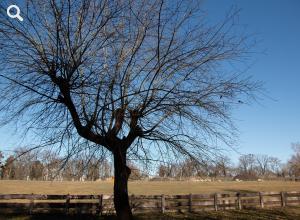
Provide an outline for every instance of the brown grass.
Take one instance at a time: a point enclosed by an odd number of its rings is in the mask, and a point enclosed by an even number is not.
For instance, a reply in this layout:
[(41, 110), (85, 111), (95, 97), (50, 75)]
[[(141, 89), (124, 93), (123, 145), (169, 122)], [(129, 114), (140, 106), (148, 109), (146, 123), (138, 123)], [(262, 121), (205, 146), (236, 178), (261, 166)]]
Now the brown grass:
[[(185, 182), (176, 181), (170, 182), (135, 181), (129, 183), (129, 194), (144, 195), (175, 194), (187, 194), (191, 193), (196, 194), (207, 193), (241, 191), (247, 192), (262, 191), (300, 191), (300, 182), (269, 181), (259, 182), (255, 181), (243, 182)], [(113, 183), (105, 181), (95, 182), (57, 182), (35, 181), (22, 181), (2, 180), (0, 183), (0, 194), (28, 194), (32, 193), (37, 194), (92, 194), (112, 194), (113, 187)]]

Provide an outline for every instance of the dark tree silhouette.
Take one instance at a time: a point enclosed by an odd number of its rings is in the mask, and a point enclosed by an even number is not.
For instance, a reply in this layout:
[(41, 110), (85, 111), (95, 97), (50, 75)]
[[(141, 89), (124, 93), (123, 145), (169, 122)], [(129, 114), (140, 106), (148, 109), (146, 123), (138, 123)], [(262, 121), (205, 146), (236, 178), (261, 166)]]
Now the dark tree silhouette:
[[(25, 134), (33, 134), (46, 144), (63, 148), (68, 157), (87, 147), (91, 152), (108, 151), (114, 156), (114, 203), (118, 219), (131, 219), (132, 215), (128, 199), (128, 180), (131, 171), (126, 162), (129, 159), (159, 160), (164, 157), (169, 157), (182, 155), (193, 160), (201, 160), (215, 150), (209, 143), (216, 140), (230, 143), (235, 132), (231, 120), (230, 107), (246, 102), (258, 85), (248, 78), (229, 70), (233, 61), (242, 61), (248, 57), (249, 41), (242, 35), (235, 23), (235, 11), (224, 18), (222, 22), (212, 25), (204, 19), (206, 15), (201, 9), (199, 0), (82, 0), (24, 0), (22, 7), (23, 22), (7, 17), (4, 13), (0, 13), (0, 56), (1, 96), (0, 105), (3, 123), (16, 122), (25, 130)], [(1, 11), (6, 9), (9, 1), (1, 1)]]

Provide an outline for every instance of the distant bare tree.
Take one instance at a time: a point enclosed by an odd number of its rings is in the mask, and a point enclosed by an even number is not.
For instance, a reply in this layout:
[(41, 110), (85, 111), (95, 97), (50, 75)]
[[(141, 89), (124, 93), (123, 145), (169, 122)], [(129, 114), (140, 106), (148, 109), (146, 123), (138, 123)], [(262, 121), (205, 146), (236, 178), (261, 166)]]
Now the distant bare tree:
[(9, 179), (13, 180), (16, 179), (16, 171), (15, 158), (13, 156), (9, 156), (6, 160), (4, 166), (3, 164), (2, 173), (2, 179)]
[(19, 147), (15, 149), (14, 150), (14, 158), (15, 170), (16, 179), (21, 180), (26, 180), (28, 176), (29, 178), (30, 176), (31, 168), (33, 163), (38, 160), (37, 153), (36, 151), (31, 151), (30, 148), (23, 147)]
[(29, 177), (30, 175), (30, 179), (35, 180), (41, 180), (43, 177), (43, 173), (44, 167), (41, 161), (37, 160), (32, 162), (31, 163), (30, 172)]
[(282, 175), (283, 168), (283, 164), (282, 164), (280, 159), (276, 157), (269, 157), (269, 166), (270, 172), (271, 172), (276, 175), (278, 176)]
[(101, 162), (100, 167), (100, 177), (104, 179), (111, 177), (112, 177), (112, 169), (111, 165), (108, 160), (105, 159)]
[(178, 174), (179, 176), (180, 169), (178, 165), (174, 163), (170, 163), (165, 165), (161, 164), (158, 169), (158, 174), (160, 177), (169, 178), (173, 178), (177, 177)]
[(248, 155), (243, 155), (239, 157), (239, 169), (241, 173), (242, 174), (249, 175), (253, 175), (255, 172), (256, 162), (255, 155), (253, 154), (246, 154)]
[[(223, 21), (215, 25), (209, 25), (201, 8), (201, 1), (193, 0), (80, 0), (76, 1), (64, 0), (24, 0), (24, 22), (11, 19), (3, 13), (0, 14), (0, 69), (1, 85), (0, 105), (3, 124), (15, 122), (25, 128), (26, 134), (34, 134), (35, 138), (63, 150), (67, 159), (88, 148), (92, 155), (109, 151), (114, 157), (114, 203), (118, 219), (132, 219), (128, 198), (128, 188), (127, 183), (131, 172), (127, 164), (128, 157), (147, 161), (177, 158), (181, 155), (197, 160), (217, 152), (211, 141), (217, 140), (231, 145), (235, 132), (230, 115), (231, 107), (247, 102), (257, 88), (257, 84), (246, 77), (228, 68), (236, 61), (245, 61), (249, 54), (249, 42), (236, 25), (236, 10), (228, 14)], [(1, 10), (6, 8), (8, 1), (4, 0), (1, 4)]]
[(215, 164), (216, 168), (218, 171), (219, 176), (227, 177), (230, 173), (231, 170), (233, 166), (231, 159), (227, 156), (223, 155), (224, 156), (220, 156), (216, 158)]
[(158, 169), (157, 173), (159, 177), (164, 177), (164, 178), (168, 176), (169, 172), (169, 170), (167, 166), (161, 164), (158, 168)]
[(298, 177), (300, 177), (300, 143), (292, 143), (292, 148), (294, 151), (294, 153), (288, 163), (289, 165), (290, 173), (295, 176)]
[(77, 164), (77, 160), (73, 159), (69, 159), (71, 160), (68, 160), (66, 164), (65, 164), (63, 169), (62, 171), (62, 175), (65, 181), (66, 180), (77, 180), (77, 182), (80, 178), (79, 174), (78, 176), (79, 171), (76, 166)]
[(130, 176), (130, 180), (141, 180), (149, 176), (144, 172), (143, 171), (140, 167), (132, 163), (129, 163), (128, 166), (130, 167), (131, 171), (132, 171)]
[(0, 178), (3, 179), (4, 173), (4, 165), (2, 159), (3, 161), (4, 156), (2, 152), (0, 150)]
[(95, 181), (96, 180), (100, 178), (100, 161), (96, 159), (92, 159), (94, 160), (89, 161), (87, 168), (87, 180)]
[(200, 165), (197, 161), (189, 159), (186, 159), (186, 160), (178, 165), (179, 167), (177, 176), (182, 177), (191, 177), (198, 176), (199, 173), (198, 173)]
[(270, 161), (270, 157), (267, 155), (255, 155), (256, 165), (257, 163), (258, 174), (262, 176), (265, 176), (269, 170)]
[[(43, 162), (44, 168), (44, 172), (43, 177), (44, 175), (44, 180), (48, 181), (52, 181), (56, 179), (56, 178), (59, 174), (59, 172), (62, 163), (61, 160), (57, 154), (49, 150), (44, 150), (43, 152), (42, 150), (40, 157)], [(71, 167), (66, 166), (65, 169), (67, 170), (67, 174), (70, 174), (71, 171), (68, 169)]]

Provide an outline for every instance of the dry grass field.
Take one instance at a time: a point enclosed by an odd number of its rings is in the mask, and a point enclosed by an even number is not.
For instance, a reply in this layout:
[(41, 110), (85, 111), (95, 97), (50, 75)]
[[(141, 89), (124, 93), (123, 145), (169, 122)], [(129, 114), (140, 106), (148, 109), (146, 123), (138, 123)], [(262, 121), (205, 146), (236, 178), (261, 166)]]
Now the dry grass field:
[[(242, 191), (246, 192), (265, 191), (300, 191), (300, 182), (268, 181), (259, 182), (255, 181), (243, 182), (198, 182), (176, 181), (168, 182), (134, 181), (129, 183), (129, 193), (137, 195), (149, 195), (172, 194), (187, 194), (191, 193), (195, 194), (208, 193), (223, 192)], [(20, 181), (2, 180), (0, 183), (0, 194), (28, 194), (32, 193), (37, 194), (90, 194), (96, 195), (101, 194), (112, 194), (113, 182), (102, 181), (96, 182), (57, 182), (35, 181)]]
[[(244, 192), (269, 191), (300, 191), (300, 182), (267, 181), (261, 182), (256, 181), (242, 182), (190, 182), (184, 181), (163, 182), (141, 181), (129, 182), (129, 194), (141, 195), (176, 194), (187, 194), (191, 193), (195, 194), (221, 192), (243, 191)], [(5, 180), (0, 182), (0, 194), (31, 194), (29, 193), (39, 194), (112, 194), (113, 182), (101, 181), (103, 182), (63, 182), (29, 181), (9, 181)], [(206, 211), (195, 213), (168, 213), (164, 214), (158, 213), (136, 215), (134, 219), (141, 220), (151, 219), (160, 220), (178, 219), (179, 220), (188, 219), (192, 220), (211, 219), (238, 219), (251, 220), (258, 219), (262, 220), (279, 219), (300, 219), (300, 207), (285, 207), (287, 208), (242, 210), (210, 211)], [(45, 215), (5, 215), (0, 213), (0, 220), (46, 220), (50, 219), (63, 220), (73, 219), (88, 220), (106, 220), (110, 219), (115, 220), (116, 216), (104, 216), (100, 217), (94, 216), (67, 216)]]

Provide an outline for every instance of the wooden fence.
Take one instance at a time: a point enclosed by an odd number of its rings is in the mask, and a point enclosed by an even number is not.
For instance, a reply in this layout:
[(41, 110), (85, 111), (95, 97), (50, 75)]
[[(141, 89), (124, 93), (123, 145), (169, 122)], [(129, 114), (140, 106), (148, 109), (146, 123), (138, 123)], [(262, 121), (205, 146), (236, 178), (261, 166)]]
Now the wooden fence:
[[(236, 209), (259, 208), (265, 208), (291, 206), (300, 206), (300, 192), (269, 192), (247, 193), (226, 193), (204, 194), (174, 195), (164, 195), (140, 196), (130, 195), (130, 201), (133, 213), (150, 212), (172, 212), (176, 211), (183, 212), (195, 212), (203, 210), (216, 210)], [(64, 213), (97, 214), (97, 215), (114, 213), (113, 200), (112, 196), (106, 195), (47, 195), (25, 194), (12, 194), (6, 195), (0, 194), (0, 213)]]

